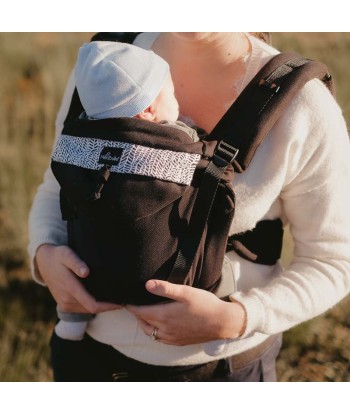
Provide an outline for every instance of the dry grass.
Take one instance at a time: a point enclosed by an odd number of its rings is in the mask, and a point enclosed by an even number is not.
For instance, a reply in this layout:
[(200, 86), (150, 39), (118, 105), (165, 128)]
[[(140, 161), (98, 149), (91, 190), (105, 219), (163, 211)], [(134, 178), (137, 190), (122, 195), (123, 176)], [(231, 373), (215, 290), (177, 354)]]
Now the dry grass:
[[(27, 233), (27, 217), (33, 196), (48, 162), (54, 134), (54, 121), (65, 84), (72, 67), (79, 45), (90, 38), (90, 34), (82, 33), (13, 33), (0, 33), (1, 58), (0, 65), (1, 78), (0, 84), (0, 294), (0, 381), (51, 381), (51, 370), (48, 363), (48, 344), (55, 317), (54, 304), (46, 290), (31, 281), (26, 257)], [(349, 330), (350, 320), (348, 316), (349, 300), (345, 299), (342, 303), (323, 316), (289, 331), (285, 336), (285, 342), (278, 364), (279, 380), (284, 381), (350, 381), (347, 340), (350, 336)], [(277, 33), (272, 35), (274, 44), (284, 50), (294, 49), (308, 57), (322, 60), (327, 63), (336, 80), (339, 101), (343, 108), (346, 118), (350, 120), (350, 83), (347, 78), (350, 61), (350, 33), (305, 34)], [(287, 263), (292, 254), (292, 247), (287, 235), (283, 259)]]
[(28, 239), (27, 232), (27, 218), (33, 196), (48, 163), (54, 135), (54, 123), (64, 88), (75, 59), (78, 48), (83, 42), (89, 40), (91, 34), (77, 33), (0, 33), (0, 46), (2, 53), (0, 64), (1, 79), (0, 86), (0, 267), (0, 381), (45, 381), (51, 379), (51, 370), (48, 364), (48, 343), (54, 320), (54, 304), (46, 290), (32, 282), (28, 269), (26, 249)]

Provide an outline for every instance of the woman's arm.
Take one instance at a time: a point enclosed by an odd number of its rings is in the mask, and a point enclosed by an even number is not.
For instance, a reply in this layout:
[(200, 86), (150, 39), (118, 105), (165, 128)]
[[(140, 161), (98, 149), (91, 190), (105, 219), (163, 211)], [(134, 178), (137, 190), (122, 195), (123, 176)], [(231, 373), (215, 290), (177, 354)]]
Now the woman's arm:
[[(31, 258), (32, 273), (35, 280), (40, 283), (44, 283), (38, 269), (35, 259), (37, 250), (42, 244), (63, 245), (67, 245), (67, 234), (66, 223), (62, 220), (60, 211), (59, 196), (60, 187), (49, 166), (44, 174), (44, 178), (42, 184), (38, 188), (37, 192), (34, 198), (29, 217), (29, 242), (28, 251)], [(74, 77), (73, 71), (69, 78), (59, 111), (56, 119), (55, 130), (55, 142), (63, 128), (63, 124), (68, 112), (72, 95), (74, 90)]]
[[(33, 276), (36, 281), (47, 286), (58, 304), (63, 311), (97, 313), (118, 308), (118, 306), (107, 303), (99, 303), (87, 292), (76, 277), (87, 277), (89, 270), (85, 263), (67, 246), (67, 231), (66, 224), (61, 217), (59, 198), (60, 187), (49, 167), (44, 175), (43, 183), (39, 187), (33, 202), (29, 217), (29, 237), (30, 241), (28, 249), (31, 259), (31, 264)], [(69, 107), (74, 87), (74, 78), (72, 73), (68, 82), (56, 121), (56, 140), (62, 129)]]
[(283, 273), (264, 288), (254, 288), (246, 293), (238, 293), (232, 296), (244, 305), (248, 313), (247, 334), (255, 331), (267, 334), (282, 332), (294, 326), (319, 315), (332, 307), (348, 294), (350, 289), (350, 197), (349, 193), (350, 177), (350, 144), (346, 126), (339, 107), (329, 95), (328, 91), (319, 83), (313, 82), (305, 87), (303, 93), (304, 99), (300, 99), (292, 116), (297, 118), (298, 122), (294, 134), (297, 135), (291, 149), (283, 191), (280, 196), (285, 215), (289, 223), (295, 247), (293, 260)]

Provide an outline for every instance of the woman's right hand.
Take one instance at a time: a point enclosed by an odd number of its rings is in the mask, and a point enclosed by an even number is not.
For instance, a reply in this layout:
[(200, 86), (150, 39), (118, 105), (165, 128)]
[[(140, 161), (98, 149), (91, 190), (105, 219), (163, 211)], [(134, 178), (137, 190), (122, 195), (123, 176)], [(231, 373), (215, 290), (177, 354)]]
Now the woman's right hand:
[(116, 304), (96, 301), (94, 297), (87, 292), (77, 277), (84, 278), (88, 276), (89, 270), (86, 264), (67, 246), (57, 246), (49, 244), (43, 244), (38, 249), (36, 255), (36, 264), (41, 276), (61, 310), (65, 312), (74, 312), (95, 314), (111, 310), (122, 308), (122, 306)]

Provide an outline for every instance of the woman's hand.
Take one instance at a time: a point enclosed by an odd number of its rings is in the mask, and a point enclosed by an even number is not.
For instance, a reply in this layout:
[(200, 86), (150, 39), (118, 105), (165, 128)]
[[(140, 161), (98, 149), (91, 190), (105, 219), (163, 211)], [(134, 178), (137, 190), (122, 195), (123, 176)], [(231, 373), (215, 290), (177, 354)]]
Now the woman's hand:
[(126, 308), (136, 316), (145, 334), (151, 336), (154, 328), (157, 328), (157, 340), (163, 343), (173, 345), (187, 345), (207, 342), (213, 340), (238, 337), (244, 329), (246, 317), (244, 308), (239, 302), (226, 302), (221, 300), (212, 293), (199, 289), (187, 286), (172, 284), (168, 282), (159, 280), (151, 280), (146, 283), (147, 290), (154, 294), (168, 298), (175, 301), (149, 306), (127, 306)]
[(121, 308), (121, 306), (112, 303), (98, 302), (88, 293), (76, 277), (84, 278), (88, 276), (89, 270), (86, 264), (67, 246), (58, 246), (47, 244), (43, 244), (38, 248), (36, 256), (36, 263), (41, 276), (61, 310), (67, 312), (75, 312), (95, 314), (106, 311)]

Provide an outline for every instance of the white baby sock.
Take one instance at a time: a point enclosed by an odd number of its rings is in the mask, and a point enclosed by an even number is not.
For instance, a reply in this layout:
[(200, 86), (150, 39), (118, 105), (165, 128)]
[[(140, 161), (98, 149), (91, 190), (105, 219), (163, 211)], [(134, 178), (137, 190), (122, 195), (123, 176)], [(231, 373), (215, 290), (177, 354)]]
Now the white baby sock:
[(78, 341), (83, 339), (87, 326), (88, 322), (86, 321), (73, 322), (60, 320), (55, 327), (55, 331), (58, 336), (64, 339), (69, 340)]

